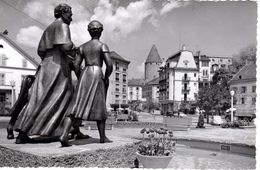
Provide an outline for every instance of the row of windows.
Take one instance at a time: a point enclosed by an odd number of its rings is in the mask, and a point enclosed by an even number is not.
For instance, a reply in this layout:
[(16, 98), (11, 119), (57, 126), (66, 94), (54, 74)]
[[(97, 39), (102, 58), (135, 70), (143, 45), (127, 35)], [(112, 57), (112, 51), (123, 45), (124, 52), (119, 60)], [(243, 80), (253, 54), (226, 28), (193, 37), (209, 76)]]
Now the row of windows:
[[(6, 77), (5, 73), (0, 73), (0, 85), (7, 85), (6, 82)], [(23, 80), (26, 75), (21, 75), (21, 82)]]
[[(234, 89), (235, 93), (241, 92), (239, 93), (247, 93), (247, 87), (246, 86), (242, 86), (239, 88), (239, 92), (238, 90), (238, 87), (233, 87), (232, 89), (233, 91)], [(256, 86), (252, 86), (251, 91), (253, 93), (257, 92), (256, 91)]]
[(120, 71), (120, 66), (122, 66), (123, 73), (124, 72), (128, 71), (127, 70), (127, 65), (123, 64), (118, 63), (120, 62), (115, 62), (115, 69), (116, 71)]
[[(7, 66), (7, 62), (6, 62), (8, 58), (7, 57), (5, 54), (0, 54), (0, 66)], [(27, 68), (28, 66), (28, 61), (26, 59), (22, 59), (22, 66), (23, 68)]]
[[(121, 74), (117, 73), (115, 75), (115, 81), (119, 82), (120, 80), (120, 75)], [(123, 83), (126, 83), (126, 76), (127, 75), (123, 74)]]
[[(241, 97), (239, 103), (238, 100), (235, 96), (234, 99), (234, 103), (233, 101), (234, 105), (239, 104), (246, 104), (247, 100), (247, 98), (245, 97)], [(256, 104), (256, 99), (257, 98), (253, 97), (251, 99), (251, 104), (254, 105)], [(250, 102), (247, 103), (250, 104)]]

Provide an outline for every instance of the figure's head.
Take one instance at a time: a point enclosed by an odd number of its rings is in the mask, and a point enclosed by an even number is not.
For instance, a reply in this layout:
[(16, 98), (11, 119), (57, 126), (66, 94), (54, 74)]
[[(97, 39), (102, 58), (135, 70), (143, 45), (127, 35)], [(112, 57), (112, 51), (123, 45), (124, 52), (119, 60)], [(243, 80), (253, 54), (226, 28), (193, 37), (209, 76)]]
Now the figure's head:
[(92, 38), (98, 38), (100, 37), (103, 30), (103, 26), (99, 21), (95, 20), (94, 20), (90, 22), (88, 26), (88, 30)]
[(65, 23), (69, 25), (71, 23), (72, 19), (72, 14), (71, 7), (69, 5), (65, 4), (59, 4), (59, 5), (55, 7), (54, 12), (55, 19), (56, 18), (62, 18)]

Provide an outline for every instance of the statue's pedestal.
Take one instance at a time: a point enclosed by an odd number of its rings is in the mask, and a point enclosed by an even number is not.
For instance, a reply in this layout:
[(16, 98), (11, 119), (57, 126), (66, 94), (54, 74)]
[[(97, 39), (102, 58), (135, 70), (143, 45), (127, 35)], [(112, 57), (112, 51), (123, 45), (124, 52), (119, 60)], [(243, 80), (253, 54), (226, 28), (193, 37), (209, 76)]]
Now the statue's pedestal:
[[(39, 156), (50, 157), (57, 157), (67, 155), (73, 155), (85, 152), (92, 152), (101, 149), (107, 149), (114, 148), (128, 144), (133, 144), (133, 142), (137, 142), (137, 140), (125, 137), (120, 137), (113, 135), (113, 131), (110, 132), (112, 133), (107, 133), (107, 137), (113, 142), (101, 144), (99, 142), (99, 135), (97, 130), (84, 130), (84, 128), (81, 128), (81, 130), (84, 134), (88, 134), (92, 137), (88, 139), (76, 140), (70, 140), (72, 145), (71, 147), (61, 147), (61, 146), (60, 142), (54, 139), (53, 138), (48, 141), (48, 139), (40, 140), (42, 143), (17, 144), (15, 144), (15, 139), (11, 140), (7, 140), (6, 135), (6, 129), (0, 129), (0, 146), (11, 149), (15, 151), (17, 151), (31, 154)], [(17, 134), (14, 135), (17, 136)]]

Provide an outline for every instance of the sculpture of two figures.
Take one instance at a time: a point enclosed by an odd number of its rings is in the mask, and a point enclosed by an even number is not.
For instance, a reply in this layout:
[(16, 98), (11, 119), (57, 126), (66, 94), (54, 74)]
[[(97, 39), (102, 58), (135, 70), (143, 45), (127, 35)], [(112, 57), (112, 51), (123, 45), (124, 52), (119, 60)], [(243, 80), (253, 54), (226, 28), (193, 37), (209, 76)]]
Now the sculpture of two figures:
[[(74, 45), (71, 39), (69, 26), (72, 20), (72, 14), (71, 7), (66, 4), (60, 4), (55, 8), (54, 13), (56, 20), (46, 28), (39, 43), (38, 50), (38, 55), (41, 57), (42, 61), (35, 75), (27, 78), (22, 84), (21, 92), (17, 101), (12, 110), (12, 117), (7, 129), (9, 139), (14, 138), (12, 130), (14, 129), (19, 132), (15, 142), (18, 144), (31, 142), (30, 135), (49, 136), (58, 136), (62, 146), (70, 146), (68, 137), (69, 133), (79, 139), (89, 137), (80, 132), (79, 127), (81, 120), (85, 120), (96, 121), (100, 137), (100, 143), (104, 143), (107, 139), (105, 135), (105, 124), (107, 116), (106, 107), (106, 94), (109, 83), (109, 77), (112, 72), (112, 64), (108, 47), (103, 43), (99, 39), (103, 30), (103, 25), (97, 21), (92, 21), (87, 27), (92, 39), (78, 48)], [(75, 90), (73, 88), (71, 74), (72, 69), (78, 77), (77, 86)], [(104, 61), (106, 65), (105, 76), (102, 72), (102, 67)], [(85, 66), (83, 70), (79, 69), (83, 60), (85, 61)]]

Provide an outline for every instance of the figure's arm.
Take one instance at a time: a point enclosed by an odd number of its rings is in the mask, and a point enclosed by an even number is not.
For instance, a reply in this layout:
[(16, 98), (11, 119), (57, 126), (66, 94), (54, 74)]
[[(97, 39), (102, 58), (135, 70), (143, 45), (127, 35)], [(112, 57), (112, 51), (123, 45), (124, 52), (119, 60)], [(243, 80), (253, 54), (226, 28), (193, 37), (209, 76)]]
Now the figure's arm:
[(82, 49), (83, 48), (79, 47), (78, 52), (75, 58), (74, 63), (75, 73), (77, 77), (78, 78), (79, 78), (81, 71), (81, 65), (83, 60)]
[(104, 61), (106, 65), (105, 77), (103, 78), (106, 80), (108, 80), (113, 70), (113, 65), (111, 60), (110, 55), (109, 49), (107, 45), (103, 44), (102, 47), (102, 49)]

